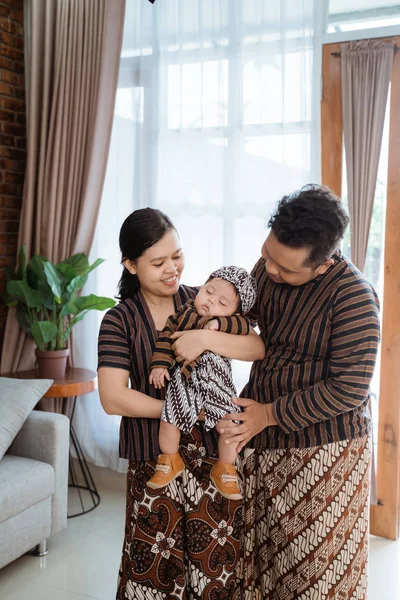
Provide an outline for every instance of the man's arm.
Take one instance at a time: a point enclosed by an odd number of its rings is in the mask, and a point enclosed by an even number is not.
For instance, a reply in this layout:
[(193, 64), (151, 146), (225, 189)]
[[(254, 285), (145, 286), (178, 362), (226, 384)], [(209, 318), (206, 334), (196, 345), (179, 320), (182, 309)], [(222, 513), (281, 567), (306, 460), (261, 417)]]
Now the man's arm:
[(369, 286), (365, 285), (356, 290), (347, 288), (340, 290), (333, 307), (329, 372), (328, 378), (309, 387), (278, 398), (272, 405), (273, 418), (284, 432), (289, 433), (353, 410), (365, 402), (368, 396), (370, 383), (373, 375), (380, 338), (380, 330), (377, 299)]

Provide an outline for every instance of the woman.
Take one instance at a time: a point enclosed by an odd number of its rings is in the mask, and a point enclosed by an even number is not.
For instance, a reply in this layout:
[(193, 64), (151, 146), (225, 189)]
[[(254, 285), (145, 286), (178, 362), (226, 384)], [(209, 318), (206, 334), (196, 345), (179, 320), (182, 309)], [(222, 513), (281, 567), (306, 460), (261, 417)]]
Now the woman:
[[(216, 460), (217, 440), (214, 429), (206, 434), (203, 423), (198, 422), (191, 433), (182, 435), (181, 448), (184, 461), (189, 468), (173, 484), (162, 490), (151, 490), (145, 485), (154, 472), (155, 460), (159, 453), (158, 431), (165, 389), (157, 389), (149, 384), (150, 365), (157, 338), (168, 318), (181, 305), (196, 295), (198, 289), (180, 285), (184, 259), (177, 232), (168, 217), (158, 210), (148, 208), (135, 211), (125, 220), (119, 235), (124, 269), (120, 283), (120, 303), (105, 315), (100, 329), (98, 374), (100, 397), (104, 409), (108, 414), (122, 415), (120, 435), (120, 456), (128, 459), (126, 518), (125, 536), (116, 600), (142, 598), (190, 600), (231, 598), (235, 585), (235, 573), (240, 545), (241, 519), (241, 503), (221, 497), (210, 482), (209, 474)], [(206, 348), (220, 355), (250, 361), (260, 359), (264, 356), (264, 345), (255, 332), (243, 337), (204, 329), (196, 332)]]

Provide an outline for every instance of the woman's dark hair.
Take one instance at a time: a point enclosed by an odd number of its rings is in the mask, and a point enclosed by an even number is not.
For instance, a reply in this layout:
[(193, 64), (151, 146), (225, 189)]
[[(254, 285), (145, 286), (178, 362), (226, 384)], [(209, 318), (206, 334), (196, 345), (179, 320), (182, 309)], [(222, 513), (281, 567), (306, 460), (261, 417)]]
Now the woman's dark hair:
[(310, 184), (288, 196), (286, 196), (280, 201), (276, 210), (270, 219), (268, 225), (280, 243), (296, 249), (303, 248), (310, 248), (310, 254), (304, 266), (317, 266), (329, 259), (338, 248), (347, 226), (349, 222), (349, 218), (339, 198), (327, 187)]
[[(127, 259), (134, 261), (138, 259), (146, 250), (161, 240), (164, 235), (172, 229), (175, 229), (173, 223), (164, 213), (157, 209), (149, 208), (145, 208), (134, 211), (126, 218), (121, 228), (119, 238), (119, 243), (122, 256), (122, 262)], [(124, 267), (122, 275), (118, 285), (119, 291), (117, 298), (121, 301), (132, 297), (139, 291), (140, 285), (138, 277), (130, 273), (128, 269)]]

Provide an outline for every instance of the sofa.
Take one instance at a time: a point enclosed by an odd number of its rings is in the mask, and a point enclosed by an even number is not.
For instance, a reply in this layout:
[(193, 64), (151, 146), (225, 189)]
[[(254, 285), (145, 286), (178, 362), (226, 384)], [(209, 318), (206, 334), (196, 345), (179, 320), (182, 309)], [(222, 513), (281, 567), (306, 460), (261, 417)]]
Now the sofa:
[(0, 462), (0, 568), (35, 547), (40, 555), (47, 553), (47, 540), (67, 525), (68, 471), (69, 441), (69, 419), (63, 415), (37, 411), (31, 411), (22, 427)]

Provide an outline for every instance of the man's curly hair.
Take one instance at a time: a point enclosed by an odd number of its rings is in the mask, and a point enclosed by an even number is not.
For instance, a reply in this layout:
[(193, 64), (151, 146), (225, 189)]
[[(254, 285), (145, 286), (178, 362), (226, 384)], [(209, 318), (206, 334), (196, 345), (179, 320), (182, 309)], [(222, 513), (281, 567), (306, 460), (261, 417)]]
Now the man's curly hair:
[(327, 187), (310, 184), (283, 198), (278, 204), (276, 211), (271, 217), (268, 224), (274, 234), (280, 243), (296, 249), (309, 248), (310, 252), (305, 266), (317, 266), (329, 259), (338, 248), (347, 226), (349, 222), (349, 218), (339, 198)]

